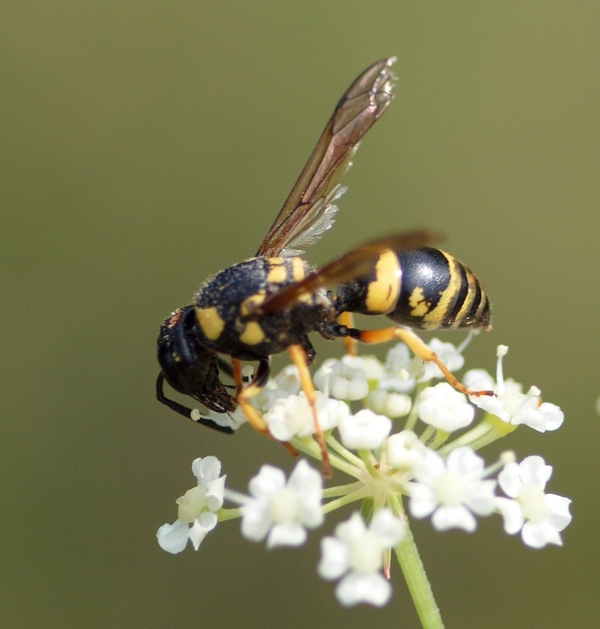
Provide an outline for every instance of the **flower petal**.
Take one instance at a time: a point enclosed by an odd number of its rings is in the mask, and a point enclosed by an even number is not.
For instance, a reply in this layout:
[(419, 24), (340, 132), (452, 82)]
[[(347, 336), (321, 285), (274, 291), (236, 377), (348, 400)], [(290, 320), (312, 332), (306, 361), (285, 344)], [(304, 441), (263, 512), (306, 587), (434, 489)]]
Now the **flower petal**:
[(182, 552), (184, 550), (188, 540), (189, 526), (185, 523), (177, 519), (173, 524), (163, 524), (158, 530), (156, 535), (158, 543), (162, 549), (170, 553), (175, 554)]
[(432, 516), (432, 524), (438, 530), (443, 531), (454, 528), (460, 528), (468, 532), (473, 532), (476, 528), (476, 520), (470, 511), (463, 505), (455, 506), (440, 506)]
[(206, 484), (209, 482), (218, 478), (221, 470), (221, 463), (217, 457), (213, 456), (207, 456), (207, 457), (195, 459), (192, 464), (192, 472), (198, 479), (199, 483)]
[(389, 418), (382, 415), (378, 415), (367, 409), (363, 409), (354, 414), (341, 419), (338, 427), (342, 442), (347, 448), (354, 449), (364, 449), (371, 450), (379, 448), (388, 436), (391, 430), (392, 423)]
[(285, 487), (286, 482), (284, 473), (281, 469), (268, 465), (263, 465), (259, 471), (258, 475), (254, 477), (250, 480), (249, 487), (250, 493), (257, 498), (268, 498)]
[(271, 525), (267, 512), (268, 505), (259, 503), (254, 501), (241, 506), (242, 517), (241, 530), (243, 536), (253, 541), (260, 541), (264, 539)]
[(559, 533), (552, 527), (546, 523), (534, 523), (529, 521), (524, 524), (521, 534), (523, 541), (525, 544), (533, 548), (542, 548), (548, 544), (562, 545), (562, 540)]
[(547, 482), (550, 478), (553, 470), (550, 465), (546, 465), (544, 459), (540, 456), (533, 455), (525, 458), (519, 465), (519, 474), (521, 479), (524, 484), (531, 484), (542, 489), (544, 489)]
[(410, 496), (409, 508), (412, 515), (417, 518), (422, 518), (431, 514), (436, 508), (438, 504), (436, 494), (432, 487), (419, 483), (410, 483), (407, 488)]
[(402, 539), (406, 531), (406, 527), (394, 513), (388, 507), (377, 511), (374, 516), (370, 525), (370, 530), (377, 535), (384, 547), (395, 547)]
[(523, 485), (519, 472), (519, 464), (515, 462), (511, 462), (506, 464), (502, 470), (498, 475), (498, 482), (505, 494), (511, 498), (517, 498)]
[(525, 520), (522, 509), (517, 501), (508, 498), (496, 497), (496, 506), (503, 518), (505, 532), (510, 535), (514, 534), (520, 531), (523, 525)]
[(376, 573), (362, 574), (352, 573), (343, 578), (335, 589), (336, 596), (339, 602), (345, 606), (352, 606), (359, 603), (368, 603), (379, 607), (384, 605), (389, 601), (392, 591), (391, 584), (378, 572)]
[(306, 529), (301, 525), (297, 523), (286, 523), (284, 524), (277, 524), (272, 527), (267, 538), (267, 547), (270, 548), (281, 546), (300, 546), (306, 541), (307, 537)]
[(548, 517), (548, 522), (556, 531), (561, 531), (572, 521), (572, 516), (570, 513), (569, 508), (571, 500), (565, 497), (553, 494), (545, 494), (546, 504), (550, 513)]
[(189, 538), (193, 545), (195, 550), (197, 551), (201, 543), (207, 534), (211, 530), (202, 526), (198, 520), (195, 520), (190, 527), (188, 533)]
[(337, 579), (349, 570), (349, 546), (341, 540), (335, 537), (329, 536), (321, 539), (321, 558), (317, 568), (318, 574), (323, 578), (329, 580)]

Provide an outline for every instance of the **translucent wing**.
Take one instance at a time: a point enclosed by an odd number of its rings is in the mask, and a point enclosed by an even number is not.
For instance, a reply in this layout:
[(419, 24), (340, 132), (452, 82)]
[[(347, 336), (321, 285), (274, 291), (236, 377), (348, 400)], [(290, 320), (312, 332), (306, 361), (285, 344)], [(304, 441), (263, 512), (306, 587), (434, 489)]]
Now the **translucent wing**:
[(298, 255), (303, 247), (317, 240), (333, 223), (333, 217), (338, 208), (334, 203), (346, 190), (339, 185), (339, 181), (351, 164), (351, 160), (362, 138), (389, 105), (393, 98), (392, 89), (396, 78), (388, 68), (397, 60), (393, 57), (377, 62), (364, 71), (343, 95), (308, 161), (258, 251), (257, 256)]
[(346, 253), (320, 269), (310, 274), (300, 281), (286, 286), (269, 297), (259, 306), (258, 311), (262, 313), (275, 312), (284, 308), (304, 294), (313, 292), (325, 286), (331, 286), (354, 279), (359, 279), (372, 271), (377, 260), (382, 252), (389, 249), (396, 250), (401, 250), (433, 244), (441, 239), (441, 234), (432, 230), (423, 229), (410, 232), (405, 232), (387, 236), (371, 241)]

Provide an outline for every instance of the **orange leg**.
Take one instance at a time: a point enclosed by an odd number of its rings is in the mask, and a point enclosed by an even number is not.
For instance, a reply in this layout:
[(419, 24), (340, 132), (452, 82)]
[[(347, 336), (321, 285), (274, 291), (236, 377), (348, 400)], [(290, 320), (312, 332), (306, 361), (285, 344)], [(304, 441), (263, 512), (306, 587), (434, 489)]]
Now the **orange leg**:
[(319, 445), (321, 453), (323, 472), (324, 478), (330, 478), (332, 474), (332, 470), (324, 437), (318, 418), (316, 403), (316, 398), (314, 385), (307, 364), (306, 351), (299, 345), (295, 344), (290, 346), (288, 350), (291, 358), (298, 370), (301, 388), (305, 394), (311, 408), (317, 441)]
[(243, 388), (243, 380), (241, 370), (241, 361), (232, 357), (231, 362), (233, 371), (234, 379), (236, 386), (238, 396)]
[(373, 344), (384, 342), (395, 339), (399, 339), (403, 341), (415, 355), (419, 356), (422, 360), (435, 363), (452, 386), (462, 393), (473, 396), (494, 395), (492, 391), (474, 391), (462, 385), (450, 371), (438, 356), (426, 344), (417, 334), (408, 328), (400, 327), (391, 327), (378, 330), (360, 331), (356, 338), (362, 342)]
[[(344, 311), (346, 312), (342, 312), (338, 318), (338, 323), (348, 328), (354, 328), (353, 316), (351, 312)], [(351, 356), (357, 356), (357, 344), (354, 338), (347, 336), (344, 339), (344, 343), (347, 354)]]

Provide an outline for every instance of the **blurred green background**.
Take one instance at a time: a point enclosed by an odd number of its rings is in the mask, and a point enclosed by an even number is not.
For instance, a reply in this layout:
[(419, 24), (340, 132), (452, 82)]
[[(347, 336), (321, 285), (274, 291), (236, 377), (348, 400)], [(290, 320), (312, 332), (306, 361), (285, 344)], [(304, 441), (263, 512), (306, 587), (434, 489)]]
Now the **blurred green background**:
[(155, 341), (161, 318), (184, 303), (207, 275), (253, 254), (294, 182), (339, 97), (361, 69), (383, 56), (398, 55), (396, 101), (367, 137), (345, 182), (350, 185), (334, 230), (307, 254), (317, 264), (367, 238), (402, 229), (433, 226), (446, 233), (445, 247), (474, 269), (493, 298), (494, 331), (478, 338), (467, 352), (467, 365), (493, 370), (497, 343), (510, 345), (505, 372), (564, 408), (567, 422), (559, 432), (542, 435), (523, 428), (500, 444), (522, 456), (539, 452), (556, 468), (549, 490), (572, 498), (573, 523), (564, 533), (564, 547), (533, 551), (503, 533), (499, 517), (482, 521), (476, 534), (434, 532), (428, 521), (414, 523), (414, 531), (448, 627), (595, 627), (599, 616), (598, 418), (593, 407), (600, 392), (598, 254), (600, 187), (600, 6), (598, 2), (230, 2), (98, 2), (5, 0), (0, 7), (0, 220), (3, 333), (2, 500), (0, 627), (7, 628), (258, 626), (265, 627), (417, 627), (417, 621), (399, 570), (394, 570), (394, 599), (384, 610), (339, 608), (330, 585), (315, 576), (319, 534), (302, 550), (273, 550), (241, 540), (238, 522), (220, 525), (199, 550), (172, 557), (157, 548), (155, 530), (176, 517), (175, 499), (192, 485), (191, 460), (211, 453), (221, 458), (231, 486), (242, 490), (263, 462), (294, 466), (285, 451), (246, 428), (231, 439), (188, 423), (154, 401)]

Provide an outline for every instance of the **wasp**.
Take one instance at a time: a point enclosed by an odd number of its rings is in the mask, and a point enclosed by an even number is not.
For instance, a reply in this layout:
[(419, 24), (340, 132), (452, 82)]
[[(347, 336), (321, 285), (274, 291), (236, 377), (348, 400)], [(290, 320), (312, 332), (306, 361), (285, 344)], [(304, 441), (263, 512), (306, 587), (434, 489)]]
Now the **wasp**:
[[(324, 440), (318, 423), (314, 388), (308, 369), (316, 353), (307, 335), (315, 332), (327, 339), (345, 339), (351, 348), (353, 342), (378, 343), (397, 338), (403, 340), (422, 360), (435, 361), (452, 385), (465, 392), (478, 395), (462, 386), (412, 329), (490, 328), (490, 303), (483, 286), (466, 266), (446, 252), (426, 246), (438, 239), (433, 231), (424, 230), (398, 234), (370, 241), (317, 270), (300, 257), (306, 247), (322, 236), (333, 225), (337, 199), (346, 191), (338, 182), (349, 166), (363, 136), (387, 109), (394, 97), (392, 90), (396, 78), (389, 69), (396, 59), (392, 57), (375, 62), (360, 75), (342, 96), (308, 161), (255, 256), (223, 270), (204, 282), (196, 293), (192, 304), (178, 309), (164, 320), (158, 338), (158, 359), (161, 369), (156, 383), (158, 400), (177, 412), (204, 425), (229, 434), (234, 431), (164, 396), (164, 380), (176, 391), (189, 396), (217, 413), (231, 413), (239, 405), (254, 428), (269, 436), (265, 420), (249, 401), (266, 385), (270, 375), (270, 356), (287, 350), (298, 369), (301, 386), (311, 406), (326, 476), (330, 472)], [(395, 325), (379, 330), (360, 330), (351, 326), (351, 313), (387, 316)], [(240, 361), (258, 361), (251, 383), (243, 387)], [(222, 384), (221, 372), (235, 379), (235, 386)]]

